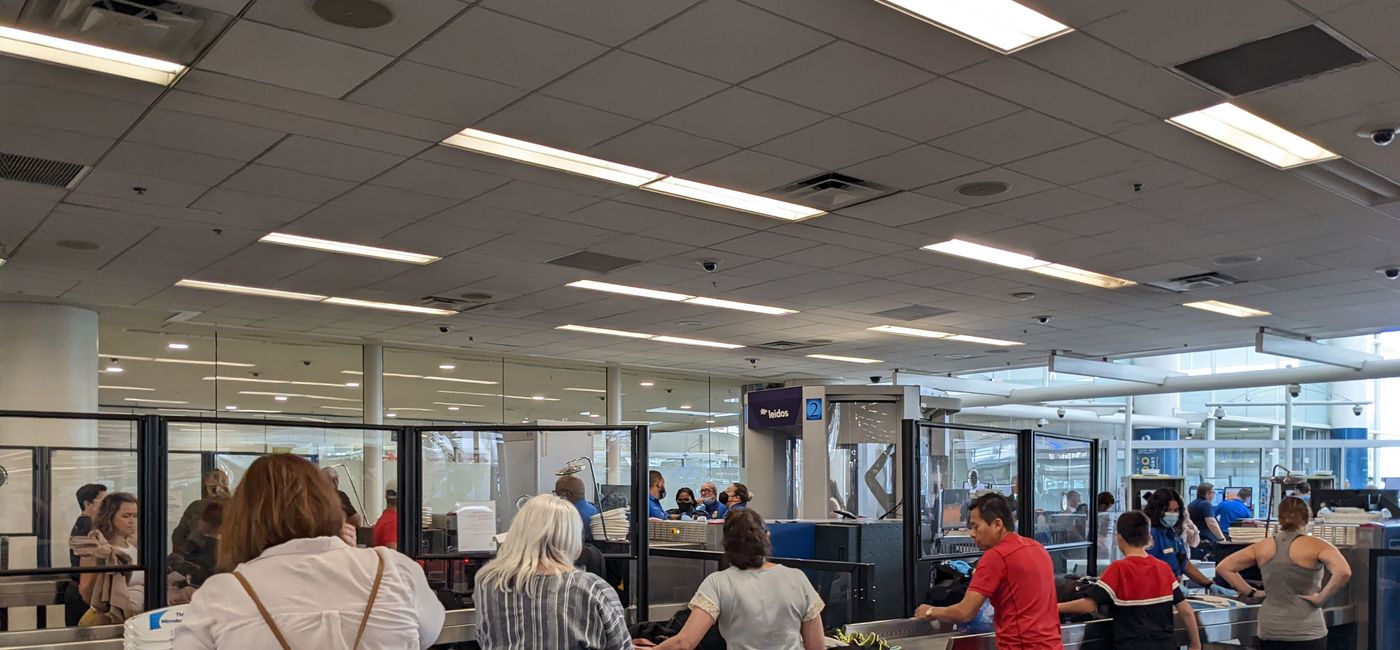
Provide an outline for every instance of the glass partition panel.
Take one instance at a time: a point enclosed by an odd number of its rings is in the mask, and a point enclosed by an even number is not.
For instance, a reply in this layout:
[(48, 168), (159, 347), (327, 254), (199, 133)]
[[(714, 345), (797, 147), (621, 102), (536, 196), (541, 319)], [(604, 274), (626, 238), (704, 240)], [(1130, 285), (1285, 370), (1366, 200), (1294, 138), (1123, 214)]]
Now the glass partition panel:
[(367, 546), (371, 541), (370, 527), (394, 504), (386, 503), (385, 490), (394, 485), (397, 472), (395, 432), (385, 430), (337, 427), (282, 420), (268, 420), (262, 423), (201, 421), (172, 418), (169, 424), (170, 458), (166, 552), (170, 567), (167, 576), (168, 602), (173, 605), (187, 603), (197, 589), (211, 576), (219, 572), (215, 562), (219, 532), (227, 499), (238, 489), (249, 466), (263, 455), (284, 453), (298, 455), (318, 466), (334, 480), (347, 522), (357, 526), (360, 545)]
[[(3, 581), (23, 583), (27, 588), (6, 590), (0, 599), (6, 630), (16, 631), (75, 626), (91, 607), (79, 594), (80, 582), (97, 580), (102, 573), (118, 573), (129, 585), (126, 601), (110, 603), (127, 616), (144, 610), (144, 574), (137, 545), (140, 511), (143, 505), (137, 482), (137, 419), (33, 418), (0, 417), (0, 514), (0, 570)], [(97, 534), (121, 553), (114, 562), (101, 561), (91, 552)], [(93, 624), (102, 625), (117, 621), (92, 619)], [(69, 572), (69, 567), (80, 567), (83, 572)], [(108, 513), (101, 508), (104, 502), (112, 509)]]
[(466, 358), (442, 353), (386, 347), (383, 352), (384, 370), (384, 405), (387, 413), (403, 419), (497, 423), (513, 421), (506, 418), (508, 407), (530, 401), (534, 393), (516, 393), (503, 388), (503, 360)]
[(1089, 559), (1089, 548), (1080, 546), (1074, 548), (1048, 549), (1055, 576), (1062, 576), (1066, 575), (1081, 576), (1091, 575), (1088, 565)]
[(976, 495), (989, 492), (999, 493), (1011, 500), (1013, 509), (1018, 508), (1018, 433), (981, 430), (969, 430), (928, 424), (920, 426), (916, 440), (920, 450), (916, 459), (919, 489), (920, 553), (923, 558), (979, 553), (968, 531), (969, 504)]
[(1034, 491), (1036, 505), (1034, 534), (1037, 541), (1047, 545), (1088, 541), (1090, 527), (1088, 518), (1093, 506), (1091, 452), (1091, 443), (1086, 440), (1077, 440), (1037, 434), (1034, 438), (1034, 470), (1030, 489)]
[(713, 483), (721, 494), (729, 483), (743, 481), (740, 409), (740, 387), (738, 382), (705, 377), (624, 370), (622, 385), (623, 424), (647, 425), (651, 433), (648, 464), (665, 475), (668, 489), (661, 506), (669, 511), (678, 508), (674, 498), (681, 488), (689, 488), (697, 500), (701, 499), (701, 488), (706, 483)]
[[(896, 455), (900, 424), (900, 414), (894, 402), (831, 401), (827, 406), (829, 417), (827, 435), (829, 474), (827, 493), (832, 509), (869, 519), (885, 518), (897, 512), (900, 487), (897, 481), (898, 459)], [(820, 489), (814, 485), (807, 489)]]

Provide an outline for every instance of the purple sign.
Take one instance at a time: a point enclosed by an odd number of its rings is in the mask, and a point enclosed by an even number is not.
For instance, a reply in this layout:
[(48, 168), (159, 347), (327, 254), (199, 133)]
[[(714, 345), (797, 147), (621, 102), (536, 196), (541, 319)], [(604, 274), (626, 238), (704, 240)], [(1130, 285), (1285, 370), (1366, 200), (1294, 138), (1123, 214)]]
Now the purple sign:
[(748, 394), (748, 426), (752, 429), (792, 426), (798, 425), (801, 420), (803, 408), (803, 394), (801, 386), (757, 391)]

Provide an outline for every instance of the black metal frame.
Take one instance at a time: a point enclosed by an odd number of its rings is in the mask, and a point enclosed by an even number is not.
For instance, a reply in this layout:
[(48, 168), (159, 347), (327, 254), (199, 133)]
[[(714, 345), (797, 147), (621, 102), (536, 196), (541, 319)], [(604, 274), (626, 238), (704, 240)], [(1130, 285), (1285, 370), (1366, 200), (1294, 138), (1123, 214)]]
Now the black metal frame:
[[(437, 432), (450, 433), (478, 432), (483, 433), (518, 432), (628, 432), (632, 451), (630, 515), (633, 526), (631, 550), (626, 556), (610, 555), (612, 559), (632, 560), (636, 562), (636, 574), (630, 585), (635, 594), (634, 603), (638, 622), (649, 619), (648, 569), (649, 537), (646, 524), (648, 496), (647, 473), (650, 469), (648, 457), (649, 431), (647, 426), (623, 425), (599, 425), (593, 426), (571, 425), (474, 425), (405, 427), (400, 435), (398, 472), (399, 486), (399, 507), (401, 513), (420, 513), (422, 508), (421, 467), (422, 439), (424, 434)], [(401, 515), (399, 519), (400, 550), (412, 558), (424, 560), (468, 559), (490, 557), (487, 553), (422, 554), (420, 546), (422, 527), (421, 517)]]
[[(875, 565), (871, 563), (865, 563), (793, 558), (769, 557), (768, 562), (800, 570), (810, 570), (837, 573), (851, 573), (853, 582), (852, 589), (852, 598), (856, 605), (854, 613), (858, 622), (865, 622), (873, 619), (873, 603), (868, 596), (873, 588), (871, 582)], [(649, 551), (650, 556), (700, 560), (717, 562), (721, 571), (728, 566), (722, 551), (668, 548), (656, 548)]]

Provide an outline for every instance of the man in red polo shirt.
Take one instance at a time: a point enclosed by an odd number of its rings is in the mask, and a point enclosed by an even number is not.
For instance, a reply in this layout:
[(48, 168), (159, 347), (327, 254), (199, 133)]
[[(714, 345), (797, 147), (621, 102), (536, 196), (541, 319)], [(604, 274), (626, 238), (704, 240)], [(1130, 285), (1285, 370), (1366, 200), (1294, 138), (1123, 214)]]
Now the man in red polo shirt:
[(984, 553), (975, 570), (966, 595), (962, 601), (950, 607), (918, 606), (915, 618), (959, 624), (972, 621), (988, 599), (993, 605), (997, 650), (1063, 650), (1051, 558), (1041, 545), (1014, 532), (1014, 520), (1009, 503), (999, 494), (987, 494), (974, 500), (970, 508), (969, 522), (972, 538)]

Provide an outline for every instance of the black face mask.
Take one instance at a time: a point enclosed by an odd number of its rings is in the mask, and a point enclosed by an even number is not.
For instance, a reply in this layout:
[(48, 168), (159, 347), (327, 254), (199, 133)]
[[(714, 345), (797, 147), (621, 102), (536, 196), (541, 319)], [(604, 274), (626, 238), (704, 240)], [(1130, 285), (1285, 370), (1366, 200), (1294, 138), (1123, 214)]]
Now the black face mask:
[(678, 501), (677, 504), (679, 511), (683, 513), (688, 513), (692, 512), (695, 504), (689, 501)]
[(659, 493), (657, 497), (658, 501), (665, 498), (667, 493), (665, 488), (664, 487), (660, 488)]

